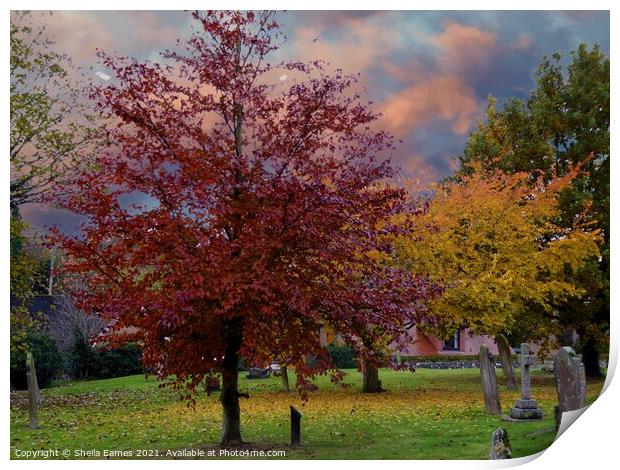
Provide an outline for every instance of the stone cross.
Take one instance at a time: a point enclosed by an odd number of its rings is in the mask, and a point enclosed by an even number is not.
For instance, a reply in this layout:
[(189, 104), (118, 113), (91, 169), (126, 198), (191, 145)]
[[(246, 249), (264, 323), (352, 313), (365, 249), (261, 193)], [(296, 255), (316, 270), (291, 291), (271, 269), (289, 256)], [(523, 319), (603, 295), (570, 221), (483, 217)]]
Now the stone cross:
[(27, 370), (26, 374), (28, 390), (29, 420), (29, 425), (30, 429), (38, 429), (38, 422), (37, 409), (40, 399), (40, 393), (38, 389), (38, 385), (36, 376), (36, 372), (32, 353), (27, 352), (26, 363)]
[(537, 401), (531, 398), (531, 385), (530, 368), (534, 362), (534, 356), (529, 354), (529, 343), (521, 343), (521, 350), (520, 360), (521, 372), (521, 383), (522, 387), (521, 394), (521, 398), (516, 400), (515, 406), (510, 411), (510, 417), (517, 420), (540, 419), (543, 417), (543, 412), (538, 406)]
[(521, 370), (522, 400), (531, 400), (531, 385), (530, 368), (533, 364), (533, 356), (529, 354), (529, 344), (525, 343), (521, 343), (521, 348), (520, 360)]

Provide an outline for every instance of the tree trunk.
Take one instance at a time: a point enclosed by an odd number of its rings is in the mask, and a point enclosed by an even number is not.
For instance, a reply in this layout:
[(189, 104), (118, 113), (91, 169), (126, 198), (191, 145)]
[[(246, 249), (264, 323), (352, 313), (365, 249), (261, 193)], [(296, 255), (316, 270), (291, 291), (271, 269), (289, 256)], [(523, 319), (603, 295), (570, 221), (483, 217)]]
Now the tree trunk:
[(362, 392), (365, 393), (379, 393), (384, 391), (378, 376), (378, 370), (376, 366), (366, 361), (362, 362), (363, 383)]
[(599, 360), (599, 352), (596, 344), (594, 339), (588, 338), (583, 345), (582, 352), (582, 360), (585, 368), (586, 376), (591, 377), (600, 377), (602, 374), (600, 367)]
[(510, 390), (517, 390), (517, 385), (513, 368), (509, 342), (504, 335), (500, 334), (495, 336), (495, 341), (498, 349), (506, 386)]
[(282, 366), (280, 372), (281, 376), (282, 388), (284, 392), (290, 392), (289, 380), (288, 375), (287, 366)]
[(224, 335), (226, 342), (226, 349), (221, 369), (222, 381), (222, 389), (220, 397), (223, 409), (222, 433), (220, 446), (229, 446), (242, 443), (240, 428), (240, 412), (238, 386), (238, 372), (239, 352), (242, 340), (242, 326), (240, 318), (226, 321), (224, 329)]

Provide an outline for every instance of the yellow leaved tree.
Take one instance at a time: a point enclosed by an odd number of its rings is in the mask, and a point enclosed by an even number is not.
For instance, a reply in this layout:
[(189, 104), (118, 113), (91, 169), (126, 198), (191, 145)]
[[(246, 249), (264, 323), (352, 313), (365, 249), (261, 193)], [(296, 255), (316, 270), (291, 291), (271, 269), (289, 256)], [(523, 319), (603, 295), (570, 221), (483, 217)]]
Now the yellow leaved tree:
[(401, 216), (401, 224), (414, 224), (413, 233), (395, 240), (398, 262), (418, 273), (427, 273), (434, 280), (445, 285), (442, 297), (430, 302), (431, 316), (438, 322), (432, 329), (441, 336), (446, 336), (460, 328), (469, 328), (473, 334), (493, 335), (506, 333), (525, 339), (538, 340), (547, 338), (558, 329), (558, 313), (555, 307), (563, 300), (585, 294), (573, 281), (573, 275), (591, 256), (598, 256), (597, 238), (599, 232), (588, 225), (583, 217), (576, 218), (570, 229), (557, 224), (560, 213), (557, 200), (559, 193), (568, 186), (579, 172), (579, 167), (562, 177), (555, 177), (545, 183), (542, 179), (532, 184), (531, 175), (524, 173), (506, 174), (498, 170), (485, 171), (481, 168), (458, 181), (436, 186), (435, 194), (424, 213), (413, 216)]

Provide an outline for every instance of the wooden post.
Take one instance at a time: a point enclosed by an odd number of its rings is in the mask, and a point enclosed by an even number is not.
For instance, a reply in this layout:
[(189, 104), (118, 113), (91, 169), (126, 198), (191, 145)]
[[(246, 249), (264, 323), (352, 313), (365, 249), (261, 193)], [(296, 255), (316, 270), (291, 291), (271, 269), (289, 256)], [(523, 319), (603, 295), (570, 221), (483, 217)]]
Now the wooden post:
[(494, 361), (487, 347), (484, 344), (480, 346), (479, 360), (480, 364), (480, 372), (484, 399), (487, 412), (494, 415), (501, 415), (501, 408)]
[(36, 371), (32, 354), (28, 351), (26, 360), (27, 372), (28, 397), (29, 411), (29, 425), (30, 429), (38, 429), (38, 424), (37, 409), (39, 398), (38, 387), (36, 375)]
[(301, 417), (302, 417), (301, 413), (292, 406), (290, 406), (291, 420), (291, 445), (296, 446), (301, 444)]
[(517, 385), (513, 368), (509, 342), (503, 334), (495, 335), (495, 342), (498, 348), (501, 363), (505, 380), (505, 384), (508, 389), (513, 390), (517, 390)]

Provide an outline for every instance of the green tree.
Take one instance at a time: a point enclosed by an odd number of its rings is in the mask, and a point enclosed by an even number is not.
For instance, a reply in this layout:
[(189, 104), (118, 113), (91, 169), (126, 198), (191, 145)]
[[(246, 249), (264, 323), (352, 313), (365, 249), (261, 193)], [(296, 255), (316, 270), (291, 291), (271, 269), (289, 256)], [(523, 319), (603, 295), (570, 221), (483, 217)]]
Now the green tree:
[(23, 389), (27, 388), (26, 377), (26, 350), (32, 353), (34, 358), (37, 376), (38, 384), (41, 388), (46, 388), (61, 374), (64, 368), (64, 363), (63, 358), (52, 338), (45, 331), (39, 330), (32, 330), (27, 333), (26, 339), (27, 349), (16, 351), (12, 350), (10, 356), (10, 376), (11, 386), (18, 389)]
[(11, 339), (11, 351), (24, 353), (27, 348), (27, 336), (29, 332), (37, 328), (41, 322), (30, 311), (29, 306), (33, 296), (44, 292), (46, 281), (49, 271), (49, 257), (47, 251), (32, 238), (27, 237), (25, 233), (28, 227), (19, 217), (12, 215), (10, 221), (10, 288), (11, 302), (10, 317)]
[(609, 120), (610, 114), (609, 59), (596, 44), (590, 49), (582, 43), (577, 50), (571, 52), (571, 62), (564, 68), (562, 54), (555, 54), (550, 58), (544, 58), (535, 75), (536, 87), (527, 100), (508, 99), (499, 110), (495, 98), (490, 98), (486, 113), (470, 136), (460, 159), (461, 168), (455, 180), (480, 168), (488, 170), (496, 167), (507, 173), (529, 172), (533, 184), (541, 173), (548, 181), (555, 175), (564, 175), (575, 164), (582, 163), (583, 174), (559, 196), (561, 211), (558, 217), (561, 225), (569, 227), (587, 206), (593, 229), (601, 229), (600, 257), (593, 258), (575, 274), (575, 280), (588, 295), (578, 301), (568, 300), (557, 308), (562, 314), (562, 324), (577, 331), (579, 335), (586, 371), (589, 376), (601, 375), (597, 357), (608, 331), (609, 319)]
[(11, 350), (24, 352), (27, 347), (26, 338), (29, 332), (42, 326), (29, 309), (32, 296), (46, 292), (51, 260), (50, 255), (20, 216), (20, 208), (24, 203), (41, 202), (41, 197), (60, 179), (68, 175), (79, 165), (88, 164), (90, 153), (102, 143), (97, 137), (98, 117), (91, 111), (90, 104), (84, 97), (85, 83), (67, 55), (57, 51), (46, 33), (46, 13), (33, 13), (26, 11), (16, 11), (11, 13), (10, 34), (10, 193), (11, 217), (10, 222)]
[(73, 167), (84, 162), (84, 157), (96, 144), (95, 134), (97, 120), (84, 96), (85, 84), (68, 56), (55, 50), (55, 44), (47, 37), (44, 13), (35, 14), (17, 11), (12, 13), (10, 28), (10, 155), (11, 172), (10, 189), (11, 206), (14, 212), (24, 203), (39, 201), (41, 196), (47, 192), (57, 179), (62, 177)]

